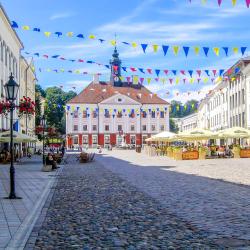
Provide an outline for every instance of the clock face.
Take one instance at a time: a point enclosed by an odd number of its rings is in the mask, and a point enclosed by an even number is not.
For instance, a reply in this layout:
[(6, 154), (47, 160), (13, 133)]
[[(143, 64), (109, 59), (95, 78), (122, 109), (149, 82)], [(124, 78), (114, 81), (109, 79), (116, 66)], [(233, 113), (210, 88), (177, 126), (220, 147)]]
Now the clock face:
[(118, 82), (119, 80), (119, 79), (116, 75), (114, 78), (114, 81)]

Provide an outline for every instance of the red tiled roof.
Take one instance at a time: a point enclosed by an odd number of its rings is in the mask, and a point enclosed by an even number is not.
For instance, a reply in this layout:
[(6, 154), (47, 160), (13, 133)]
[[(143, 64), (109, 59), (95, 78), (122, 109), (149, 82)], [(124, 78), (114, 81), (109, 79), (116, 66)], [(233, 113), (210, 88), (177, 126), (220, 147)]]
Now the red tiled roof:
[(108, 98), (119, 93), (125, 95), (138, 102), (142, 104), (161, 104), (165, 105), (170, 104), (153, 93), (143, 86), (138, 85), (132, 86), (128, 86), (128, 84), (124, 83), (123, 82), (124, 87), (116, 87), (110, 84), (110, 82), (103, 82), (95, 83), (91, 82), (86, 88), (75, 97), (68, 102), (68, 104), (84, 104), (82, 103), (91, 104), (95, 104), (99, 103)]

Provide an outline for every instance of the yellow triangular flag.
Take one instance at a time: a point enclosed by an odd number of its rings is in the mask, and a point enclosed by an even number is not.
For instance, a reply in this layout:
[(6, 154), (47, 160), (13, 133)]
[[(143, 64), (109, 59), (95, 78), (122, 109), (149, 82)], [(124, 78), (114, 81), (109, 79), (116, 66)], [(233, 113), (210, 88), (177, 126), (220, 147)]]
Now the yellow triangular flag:
[(237, 1), (238, 0), (232, 0), (232, 5), (235, 6)]
[(97, 37), (95, 35), (91, 34), (90, 36), (89, 34), (89, 39), (95, 39)]
[(203, 82), (204, 80), (204, 83), (207, 83), (209, 80), (209, 78), (205, 77), (207, 78), (204, 78)]
[(51, 72), (51, 69), (49, 68), (47, 68), (47, 72)]
[(137, 47), (137, 43), (133, 42), (131, 44), (133, 48), (136, 48)]
[(216, 47), (214, 48), (213, 49), (213, 50), (217, 57), (218, 55), (219, 57), (220, 48)]
[(194, 50), (195, 54), (198, 55), (200, 50), (200, 47), (196, 46), (195, 45)]
[(194, 82), (194, 78), (190, 78), (190, 83), (193, 84)]
[(207, 0), (201, 0), (202, 4), (206, 4), (207, 2)]
[(173, 46), (172, 49), (173, 47), (173, 51), (175, 55), (177, 55), (179, 51), (179, 46)]
[(64, 69), (60, 69), (61, 72), (65, 72), (65, 70)]
[(155, 45), (157, 44), (153, 45), (152, 45), (154, 53), (155, 52), (159, 51), (158, 50), (159, 45)]
[(30, 30), (30, 27), (28, 26), (22, 26), (22, 29), (25, 30)]
[(73, 32), (68, 32), (65, 34), (69, 37), (72, 37), (73, 36)]
[(121, 81), (124, 81), (124, 77), (122, 76), (119, 77)]
[(80, 74), (80, 70), (75, 70), (75, 74)]
[(151, 78), (147, 78), (147, 83), (150, 84), (151, 80)]
[(238, 47), (234, 47), (233, 50), (234, 54), (237, 54), (239, 50), (239, 48)]
[(180, 78), (178, 76), (176, 79), (176, 85), (178, 85), (180, 81)]
[(44, 34), (46, 37), (50, 37), (51, 33), (52, 32), (46, 32), (48, 31), (44, 32)]
[(111, 45), (116, 46), (116, 40), (112, 40), (110, 41)]
[(138, 76), (134, 76), (133, 79), (133, 84), (138, 84), (139, 78)]

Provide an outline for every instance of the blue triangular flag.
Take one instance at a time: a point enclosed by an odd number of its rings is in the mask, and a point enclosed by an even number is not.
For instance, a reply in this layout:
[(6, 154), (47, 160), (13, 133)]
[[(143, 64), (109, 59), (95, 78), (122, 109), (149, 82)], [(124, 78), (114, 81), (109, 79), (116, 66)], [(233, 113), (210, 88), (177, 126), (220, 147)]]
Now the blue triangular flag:
[(92, 61), (86, 61), (86, 63), (92, 64), (94, 62)]
[(50, 56), (53, 58), (57, 58), (61, 55), (53, 55), (55, 56)]
[(13, 21), (12, 22), (11, 27), (14, 28), (18, 28), (18, 26), (17, 22)]
[(165, 45), (162, 45), (163, 53), (164, 51), (164, 55), (165, 57), (168, 51), (169, 47), (170, 46)]
[(210, 47), (203, 47), (203, 50), (206, 56), (208, 56), (209, 48)]
[(106, 40), (103, 39), (97, 39), (102, 43)]
[(55, 35), (59, 36), (58, 37), (62, 36), (62, 32), (55, 32)]
[(69, 111), (70, 110), (70, 106), (67, 106), (67, 110)]
[(226, 56), (228, 56), (228, 54), (229, 48), (227, 47), (223, 47), (223, 49), (225, 52)]
[(247, 48), (248, 47), (241, 47), (241, 51), (242, 55), (243, 56)]
[(27, 52), (24, 52), (24, 53), (29, 55), (31, 53)]
[(186, 56), (187, 58), (189, 51), (190, 47), (183, 46), (183, 49)]
[(208, 75), (206, 76), (210, 76), (209, 70), (205, 70), (205, 73)]
[(110, 66), (109, 65), (105, 65), (106, 68), (110, 69)]
[(69, 73), (72, 73), (72, 70), (68, 70)]
[(130, 43), (126, 42), (121, 42), (126, 45), (130, 45)]
[(147, 46), (148, 48), (148, 44), (141, 44), (141, 48), (142, 47), (144, 54), (146, 51)]
[(236, 69), (235, 67), (234, 73), (237, 74), (240, 70), (240, 68), (238, 66)]
[(144, 69), (142, 68), (138, 68), (140, 72), (143, 72), (141, 73), (145, 74)]
[(39, 57), (39, 53), (34, 53), (35, 56)]
[(69, 61), (73, 62), (77, 61), (75, 59), (70, 59)]
[(84, 35), (83, 34), (79, 34), (75, 37), (82, 38), (84, 38)]
[(40, 32), (41, 31), (40, 28), (33, 28), (33, 31), (36, 32)]
[(127, 67), (122, 67), (123, 71), (127, 72)]
[(177, 70), (172, 70), (172, 72), (175, 76), (177, 74)]
[(160, 70), (159, 69), (155, 69), (155, 72), (158, 77), (160, 73)]
[(192, 78), (193, 72), (193, 70), (188, 70), (189, 73), (191, 78)]
[(219, 72), (219, 74), (221, 77), (224, 72), (224, 69), (220, 69)]

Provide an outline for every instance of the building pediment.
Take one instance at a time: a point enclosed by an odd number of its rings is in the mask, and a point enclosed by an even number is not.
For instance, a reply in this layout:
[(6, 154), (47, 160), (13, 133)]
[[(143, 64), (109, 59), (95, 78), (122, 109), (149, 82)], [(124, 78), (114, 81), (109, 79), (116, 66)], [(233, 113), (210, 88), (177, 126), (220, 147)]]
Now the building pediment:
[(140, 105), (140, 103), (134, 100), (128, 96), (127, 96), (119, 93), (114, 95), (113, 96), (106, 99), (101, 102), (100, 104), (117, 105)]

